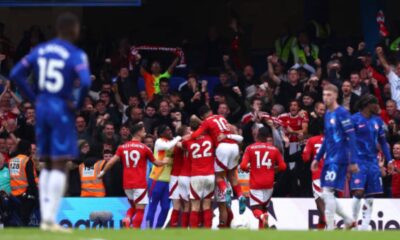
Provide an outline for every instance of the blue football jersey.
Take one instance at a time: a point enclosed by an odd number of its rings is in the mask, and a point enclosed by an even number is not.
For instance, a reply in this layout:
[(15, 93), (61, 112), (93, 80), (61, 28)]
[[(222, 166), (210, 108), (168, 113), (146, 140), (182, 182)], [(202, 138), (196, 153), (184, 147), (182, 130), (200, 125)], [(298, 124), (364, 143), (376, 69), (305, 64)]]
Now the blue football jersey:
[[(85, 96), (90, 87), (90, 74), (87, 57), (83, 51), (72, 44), (64, 40), (56, 38), (40, 45), (35, 48), (16, 65), (11, 73), (11, 77), (17, 84), (22, 93), (33, 102), (38, 95), (47, 96), (51, 98), (55, 97), (66, 100), (74, 101), (79, 108), (82, 103)], [(75, 80), (79, 82), (81, 92), (78, 96), (78, 99), (74, 99), (73, 94)], [(31, 72), (33, 73), (33, 82), (31, 87), (26, 80), (26, 76)]]
[(366, 161), (370, 162), (377, 163), (378, 148), (377, 145), (380, 144), (385, 156), (389, 162), (391, 159), (390, 152), (387, 145), (386, 138), (384, 130), (384, 124), (381, 118), (377, 116), (373, 115), (369, 118), (364, 117), (359, 111), (351, 117), (355, 129), (356, 143), (356, 150), (358, 157), (359, 161)]
[(324, 164), (334, 163), (339, 164), (347, 164), (351, 162), (355, 162), (354, 155), (353, 157), (351, 153), (354, 147), (351, 143), (354, 142), (354, 130), (353, 125), (350, 118), (350, 113), (344, 108), (340, 106), (332, 112), (328, 111), (325, 113), (324, 122), (324, 135), (325, 137), (322, 145), (315, 159), (320, 160), (325, 152), (326, 154)]

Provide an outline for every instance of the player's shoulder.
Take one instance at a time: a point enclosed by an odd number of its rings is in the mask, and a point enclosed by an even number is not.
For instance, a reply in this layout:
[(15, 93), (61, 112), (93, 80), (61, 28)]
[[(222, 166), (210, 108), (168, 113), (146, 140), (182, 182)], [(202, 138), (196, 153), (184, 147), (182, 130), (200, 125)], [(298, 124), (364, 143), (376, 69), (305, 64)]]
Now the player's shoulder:
[(350, 117), (350, 112), (344, 107), (342, 106), (340, 106), (335, 110), (338, 114), (343, 115), (349, 115)]
[(278, 118), (285, 118), (289, 117), (289, 113), (283, 113), (279, 115)]

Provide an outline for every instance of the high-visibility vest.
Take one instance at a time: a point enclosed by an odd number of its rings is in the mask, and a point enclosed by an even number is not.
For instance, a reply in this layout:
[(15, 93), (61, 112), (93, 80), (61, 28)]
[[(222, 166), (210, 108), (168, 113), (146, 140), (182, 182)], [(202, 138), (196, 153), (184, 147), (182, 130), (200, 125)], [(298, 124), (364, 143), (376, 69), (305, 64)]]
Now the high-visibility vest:
[(249, 180), (250, 176), (249, 172), (247, 172), (241, 171), (240, 169), (237, 171), (238, 181), (241, 187), (242, 192), (245, 197), (248, 197), (249, 195), (250, 190), (249, 185)]
[[(20, 154), (10, 160), (9, 163), (10, 178), (11, 192), (13, 196), (18, 196), (23, 194), (27, 191), (28, 185), (28, 181), (26, 171), (26, 166), (29, 160), (30, 160), (28, 156)], [(35, 167), (33, 167), (35, 182), (38, 183), (38, 180), (36, 172)]]
[(292, 46), (295, 40), (295, 37), (289, 36), (283, 41), (283, 43), (281, 38), (278, 38), (275, 42), (275, 49), (276, 53), (280, 59), (281, 59), (286, 63), (288, 62), (290, 53), (292, 48)]
[(330, 25), (329, 24), (323, 25), (319, 23), (314, 20), (310, 22), (314, 27), (315, 29), (315, 37), (319, 39), (325, 39), (329, 38), (329, 37), (331, 33)]
[(105, 160), (101, 160), (96, 162), (93, 166), (88, 167), (83, 164), (85, 163), (81, 163), (79, 166), (79, 170), (81, 182), (81, 197), (104, 197), (105, 195), (105, 187), (102, 179), (98, 179), (97, 176), (101, 171), (106, 162)]
[[(294, 59), (295, 63), (307, 64), (314, 64), (312, 63), (308, 63), (306, 55), (303, 49), (299, 47), (298, 43), (297, 43), (293, 45), (292, 52), (294, 56)], [(311, 55), (315, 61), (318, 58), (319, 50), (318, 46), (314, 45), (315, 44), (310, 44), (310, 51)]]

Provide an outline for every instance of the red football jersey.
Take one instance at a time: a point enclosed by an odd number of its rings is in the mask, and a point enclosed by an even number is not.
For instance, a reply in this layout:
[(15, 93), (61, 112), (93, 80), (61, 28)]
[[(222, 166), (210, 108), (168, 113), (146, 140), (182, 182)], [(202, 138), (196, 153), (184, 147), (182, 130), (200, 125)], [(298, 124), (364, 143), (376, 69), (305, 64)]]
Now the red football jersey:
[(183, 160), (183, 156), (184, 152), (181, 148), (177, 147), (174, 148), (173, 157), (173, 162), (171, 171), (171, 175), (174, 176), (179, 176), (182, 168)]
[[(284, 129), (287, 129), (287, 127), (290, 127), (292, 130), (297, 131), (302, 129), (302, 124), (304, 123), (308, 123), (309, 121), (308, 117), (306, 112), (303, 112), (298, 114), (295, 116), (293, 116), (289, 113), (280, 114), (279, 119)], [(289, 140), (291, 142), (298, 142), (298, 139), (297, 134), (288, 134)]]
[[(318, 152), (322, 145), (323, 139), (323, 135), (317, 135), (319, 136), (314, 136), (310, 138), (309, 138), (303, 151), (302, 156), (304, 162), (308, 162), (313, 160), (315, 156)], [(312, 180), (315, 180), (320, 179), (322, 169), (324, 162), (323, 158), (319, 161), (318, 170), (316, 171), (312, 171)]]
[(245, 151), (240, 168), (244, 170), (248, 170), (248, 164), (250, 164), (250, 189), (268, 189), (273, 188), (274, 183), (275, 167), (277, 165), (279, 171), (283, 171), (286, 169), (286, 165), (281, 154), (277, 148), (270, 143), (262, 142), (257, 142), (248, 146)]
[(180, 173), (179, 176), (184, 176), (188, 177), (191, 176), (191, 160), (188, 156), (188, 152), (187, 151), (183, 151), (182, 158), (183, 159), (182, 164), (182, 168)]
[[(213, 141), (216, 145), (219, 143), (217, 139), (220, 134), (226, 134), (224, 135), (231, 134), (231, 133), (230, 129), (229, 129), (227, 120), (222, 116), (218, 115), (211, 115), (203, 121), (199, 128), (193, 133), (192, 132), (191, 138), (194, 139), (198, 137), (204, 133), (210, 135)], [(236, 143), (235, 141), (231, 139), (226, 138), (220, 142), (231, 143)]]
[[(396, 198), (400, 198), (400, 173), (395, 172), (392, 176), (392, 197)], [(394, 164), (395, 168), (400, 169), (400, 160), (394, 160)]]
[(183, 142), (183, 146), (187, 152), (188, 159), (191, 165), (191, 176), (204, 176), (213, 175), (215, 172), (214, 168), (215, 156), (215, 151), (213, 143), (213, 139), (207, 135), (203, 135), (195, 139)]
[(147, 186), (146, 176), (147, 168), (147, 159), (154, 163), (155, 159), (151, 150), (144, 144), (138, 141), (130, 141), (118, 147), (116, 154), (121, 160), (123, 164), (123, 188), (127, 189), (146, 188)]

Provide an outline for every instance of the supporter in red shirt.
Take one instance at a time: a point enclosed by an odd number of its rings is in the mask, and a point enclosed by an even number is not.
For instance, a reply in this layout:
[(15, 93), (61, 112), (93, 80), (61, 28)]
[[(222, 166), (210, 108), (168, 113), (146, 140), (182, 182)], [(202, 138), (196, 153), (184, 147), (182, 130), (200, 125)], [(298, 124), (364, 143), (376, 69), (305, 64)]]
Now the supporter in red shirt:
[(308, 116), (306, 112), (300, 109), (300, 105), (298, 101), (293, 99), (290, 103), (289, 109), (289, 113), (280, 114), (279, 119), (282, 123), (282, 125), (289, 138), (290, 143), (298, 142), (304, 139), (304, 135), (307, 133), (308, 127), (308, 120), (309, 122)]
[(391, 185), (392, 195), (393, 198), (400, 198), (400, 143), (396, 143), (393, 147), (393, 158), (395, 159), (390, 162), (389, 163), (389, 172), (393, 173), (392, 174), (392, 181)]

